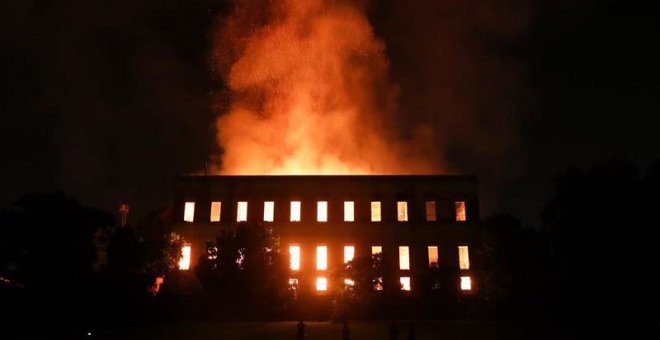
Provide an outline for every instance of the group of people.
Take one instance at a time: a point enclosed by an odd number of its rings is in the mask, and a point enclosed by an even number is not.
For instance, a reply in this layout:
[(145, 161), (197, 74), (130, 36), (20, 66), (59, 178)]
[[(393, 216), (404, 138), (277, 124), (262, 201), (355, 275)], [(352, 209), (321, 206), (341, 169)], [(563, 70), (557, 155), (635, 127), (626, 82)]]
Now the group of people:
[[(297, 325), (297, 333), (296, 340), (304, 340), (306, 335), (305, 332), (305, 324), (301, 319)], [(389, 336), (390, 340), (399, 340), (399, 333), (398, 326), (393, 323), (389, 325)], [(342, 328), (342, 340), (349, 340), (351, 331), (347, 320), (344, 320)], [(415, 332), (413, 324), (409, 322), (408, 329), (408, 340), (415, 340)]]

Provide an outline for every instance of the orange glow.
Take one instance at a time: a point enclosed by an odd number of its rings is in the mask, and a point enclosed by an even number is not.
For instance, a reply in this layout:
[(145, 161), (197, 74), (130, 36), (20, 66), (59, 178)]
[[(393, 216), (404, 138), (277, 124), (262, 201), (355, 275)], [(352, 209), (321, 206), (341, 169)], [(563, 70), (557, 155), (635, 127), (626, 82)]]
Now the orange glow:
[(469, 270), (470, 268), (469, 251), (468, 246), (460, 246), (458, 247), (459, 253), (459, 268), (462, 270)]
[(323, 277), (318, 277), (316, 280), (316, 290), (319, 291), (326, 291), (327, 289), (327, 278)]
[(263, 220), (266, 222), (273, 222), (274, 220), (274, 202), (272, 201), (267, 201), (265, 202), (264, 203), (264, 213)]
[(410, 269), (409, 248), (408, 246), (400, 246), (399, 249), (399, 264), (400, 270), (408, 270)]
[(194, 221), (195, 203), (196, 202), (185, 202), (184, 209), (184, 221), (187, 222), (192, 222)]
[(181, 256), (179, 260), (178, 266), (179, 270), (189, 270), (190, 268), (191, 256), (191, 246), (189, 245), (184, 245), (181, 249)]
[(436, 221), (437, 217), (436, 216), (436, 205), (435, 201), (426, 201), (425, 203), (426, 221)]
[(326, 201), (320, 201), (318, 202), (317, 203), (317, 221), (320, 222), (327, 222), (328, 214), (327, 216), (328, 202)]
[(463, 201), (458, 201), (456, 202), (455, 203), (455, 211), (456, 221), (458, 221), (462, 222), (466, 221), (466, 203)]
[(296, 290), (298, 287), (298, 279), (296, 278), (290, 278), (288, 281), (288, 283), (291, 289)]
[(436, 246), (429, 246), (428, 249), (428, 259), (429, 265), (430, 267), (437, 266), (438, 264), (438, 247)]
[(350, 279), (344, 279), (344, 284), (347, 286), (354, 286), (355, 283), (354, 280)]
[(412, 290), (411, 289), (411, 281), (410, 277), (400, 277), (401, 290), (408, 291)]
[(221, 209), (221, 202), (213, 202), (211, 203), (210, 220), (212, 222), (218, 222), (220, 221)]
[(290, 221), (293, 222), (300, 222), (301, 220), (301, 202), (299, 201), (292, 201), (290, 204)]
[(353, 260), (355, 253), (355, 247), (353, 246), (344, 246), (344, 263), (347, 263)]
[(352, 201), (345, 201), (344, 204), (344, 221), (347, 222), (354, 222), (354, 202)]
[(316, 250), (317, 256), (317, 270), (326, 270), (327, 268), (327, 246), (317, 246)]
[(461, 290), (468, 291), (472, 289), (471, 277), (469, 276), (461, 276), (460, 279), (460, 284)]
[(290, 269), (296, 271), (300, 270), (300, 261), (301, 251), (300, 246), (290, 246), (289, 248), (290, 260)]
[(407, 202), (403, 201), (399, 201), (398, 203), (397, 201), (397, 220), (401, 222), (409, 221), (408, 220), (408, 209)]
[(237, 203), (237, 222), (243, 222), (247, 221), (247, 215), (248, 203), (244, 201), (242, 201)]
[(382, 251), (382, 246), (373, 246), (371, 247), (372, 255), (375, 255), (382, 254), (383, 250)]
[(410, 126), (410, 139), (400, 138), (396, 119), (399, 88), (390, 81), (385, 45), (374, 34), (361, 1), (315, 1), (273, 0), (267, 2), (241, 1), (228, 16), (219, 21), (213, 36), (212, 69), (218, 78), (225, 81), (231, 101), (221, 107), (223, 111), (217, 121), (218, 143), (224, 154), (215, 159), (213, 171), (229, 175), (262, 174), (266, 175), (317, 174), (391, 174), (432, 173), (438, 170), (433, 131), (427, 126)]
[(371, 221), (374, 222), (380, 222), (381, 220), (381, 202), (377, 201), (372, 201), (371, 204)]

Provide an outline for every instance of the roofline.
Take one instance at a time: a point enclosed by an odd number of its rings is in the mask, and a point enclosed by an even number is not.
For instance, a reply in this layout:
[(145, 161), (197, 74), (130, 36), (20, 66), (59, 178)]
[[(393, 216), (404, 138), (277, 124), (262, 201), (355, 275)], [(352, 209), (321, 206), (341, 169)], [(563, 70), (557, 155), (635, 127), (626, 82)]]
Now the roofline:
[(278, 179), (353, 179), (363, 178), (382, 179), (400, 179), (404, 178), (415, 179), (431, 179), (454, 180), (462, 180), (475, 182), (479, 182), (476, 175), (442, 174), (426, 174), (422, 175), (416, 174), (402, 175), (404, 174), (390, 175), (307, 175), (197, 175), (191, 174), (189, 175), (177, 175), (175, 180), (196, 180), (207, 179), (211, 180), (230, 179), (263, 179), (267, 178)]

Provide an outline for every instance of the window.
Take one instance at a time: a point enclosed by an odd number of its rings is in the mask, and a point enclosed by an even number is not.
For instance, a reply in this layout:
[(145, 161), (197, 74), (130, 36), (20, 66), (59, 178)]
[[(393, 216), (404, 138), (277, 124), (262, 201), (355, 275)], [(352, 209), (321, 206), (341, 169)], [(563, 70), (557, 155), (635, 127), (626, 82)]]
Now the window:
[(436, 246), (428, 246), (428, 255), (429, 267), (438, 267), (438, 247)]
[(354, 202), (352, 201), (345, 201), (344, 204), (344, 221), (347, 222), (354, 222)]
[(181, 249), (181, 256), (179, 260), (178, 266), (179, 270), (189, 270), (190, 268), (191, 256), (191, 245), (184, 245)]
[(410, 277), (400, 277), (401, 290), (408, 291), (412, 290), (411, 289), (411, 281)]
[(317, 270), (326, 270), (327, 268), (327, 246), (317, 246), (317, 252), (316, 250), (317, 258)]
[(400, 246), (399, 249), (399, 260), (400, 270), (409, 270), (410, 268), (409, 253), (409, 247), (407, 246)]
[(462, 270), (469, 270), (470, 268), (469, 253), (468, 246), (460, 246), (458, 247), (459, 253), (459, 268)]
[(319, 291), (326, 291), (327, 289), (327, 278), (323, 277), (317, 277), (316, 282), (316, 290)]
[(292, 201), (290, 204), (290, 221), (293, 222), (300, 222), (301, 220), (301, 202), (299, 201)]
[(220, 221), (221, 209), (221, 202), (213, 202), (211, 203), (210, 220), (212, 222), (218, 222)]
[(455, 204), (455, 211), (456, 221), (462, 222), (466, 221), (466, 203), (463, 201), (456, 201)]
[(263, 218), (264, 222), (273, 222), (274, 220), (274, 202), (272, 201), (267, 201), (265, 202), (264, 203), (264, 214)]
[(375, 255), (382, 254), (383, 250), (382, 251), (382, 246), (373, 246), (371, 247), (372, 253), (372, 255)]
[(344, 263), (347, 263), (353, 260), (355, 253), (355, 247), (353, 246), (344, 246)]
[(381, 220), (381, 202), (379, 201), (372, 201), (371, 204), (371, 221), (374, 222), (380, 222)]
[(237, 205), (237, 222), (243, 222), (247, 221), (247, 215), (248, 203), (245, 201), (239, 201)]
[(194, 218), (195, 204), (195, 202), (185, 202), (184, 209), (184, 221), (187, 222), (193, 222)]
[(436, 213), (436, 202), (434, 201), (426, 201), (425, 203), (426, 221), (435, 221), (437, 220)]
[(296, 271), (300, 270), (301, 250), (300, 246), (295, 245), (297, 246), (289, 246), (290, 262), (290, 269)]
[(373, 286), (376, 291), (382, 291), (383, 289), (383, 278), (381, 277), (377, 277), (373, 282)]
[(468, 291), (472, 289), (471, 278), (470, 276), (461, 276), (460, 279), (460, 284), (461, 290), (466, 291)]
[(397, 201), (397, 219), (399, 222), (403, 222), (408, 221), (408, 209), (407, 202), (403, 201), (399, 201), (398, 203)]
[(297, 290), (298, 286), (298, 279), (296, 278), (290, 278), (288, 281), (289, 287), (293, 290)]
[(320, 222), (327, 222), (328, 214), (327, 216), (327, 211), (328, 205), (327, 201), (321, 201), (317, 202), (317, 221)]
[(354, 280), (350, 279), (344, 279), (344, 282), (345, 286), (354, 286), (355, 283)]

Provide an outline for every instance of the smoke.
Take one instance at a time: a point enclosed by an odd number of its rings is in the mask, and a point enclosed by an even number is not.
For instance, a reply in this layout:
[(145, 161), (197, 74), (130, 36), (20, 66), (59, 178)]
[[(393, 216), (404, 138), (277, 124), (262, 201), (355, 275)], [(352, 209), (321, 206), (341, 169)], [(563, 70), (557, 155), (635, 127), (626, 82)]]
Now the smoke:
[(389, 78), (389, 66), (384, 43), (375, 36), (362, 5), (350, 1), (306, 0), (238, 1), (231, 14), (218, 22), (212, 56), (213, 68), (226, 84), (229, 96), (227, 111), (217, 120), (218, 142), (223, 151), (221, 159), (216, 159), (213, 171), (225, 174), (359, 174), (426, 173), (442, 170), (440, 154), (433, 145), (436, 138), (432, 129), (424, 125), (403, 125), (398, 105), (400, 90)]

